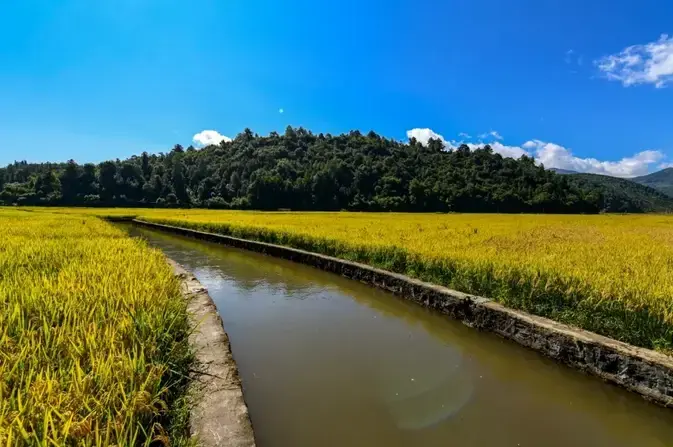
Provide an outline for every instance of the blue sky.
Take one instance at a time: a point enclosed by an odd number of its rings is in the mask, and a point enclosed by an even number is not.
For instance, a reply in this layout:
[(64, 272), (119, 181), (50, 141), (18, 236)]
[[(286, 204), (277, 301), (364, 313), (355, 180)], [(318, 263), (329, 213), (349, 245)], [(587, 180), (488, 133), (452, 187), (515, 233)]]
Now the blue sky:
[(16, 159), (98, 161), (149, 151), (167, 150), (177, 142), (187, 146), (203, 129), (220, 138), (233, 137), (246, 126), (261, 134), (283, 130), (287, 124), (304, 126), (316, 132), (374, 131), (396, 139), (442, 135), (448, 144), (490, 142), (504, 155), (532, 154), (547, 165), (626, 176), (638, 175), (673, 163), (673, 36), (673, 1), (520, 0), (398, 1), (347, 0), (328, 2), (252, 0), (188, 1), (158, 0), (4, 0), (0, 6), (0, 165)]

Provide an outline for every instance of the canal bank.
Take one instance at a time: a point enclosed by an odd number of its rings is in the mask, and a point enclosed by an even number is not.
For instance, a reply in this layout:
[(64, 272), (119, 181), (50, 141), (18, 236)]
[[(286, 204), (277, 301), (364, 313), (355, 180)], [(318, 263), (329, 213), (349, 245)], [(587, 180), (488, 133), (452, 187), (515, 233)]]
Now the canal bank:
[(489, 333), (476, 331), (446, 316), (366, 285), (290, 261), (138, 227), (132, 230), (190, 270), (209, 291), (223, 319), (240, 373), (257, 443), (261, 446), (358, 446), (441, 446), (453, 443), (468, 446), (537, 445), (554, 446), (581, 445), (602, 446), (666, 446), (673, 438), (673, 413), (650, 404), (635, 395), (572, 370)]
[(193, 376), (189, 391), (190, 407), (190, 434), (202, 447), (255, 447), (255, 441), (237, 367), (232, 355), (229, 339), (223, 327), (221, 318), (206, 288), (201, 285), (197, 278), (172, 259), (167, 259), (175, 274), (180, 279), (182, 292), (187, 302), (192, 330), (189, 337), (190, 343), (194, 350), (196, 361), (196, 370), (192, 372)]
[(651, 401), (666, 407), (673, 407), (673, 359), (661, 353), (627, 344), (593, 333), (505, 307), (487, 298), (472, 296), (460, 292), (366, 265), (288, 247), (134, 219), (134, 224), (257, 252), (305, 264), (383, 289), (428, 308), (433, 309), (480, 330), (492, 332), (539, 352), (559, 362), (583, 371), (636, 393)]
[(206, 447), (255, 447), (255, 442), (247, 406), (243, 397), (243, 391), (227, 334), (222, 325), (222, 320), (206, 288), (202, 286), (197, 278), (172, 259), (166, 259), (173, 269), (173, 273), (180, 279), (182, 291), (186, 301), (192, 327), (192, 331), (189, 335), (189, 341), (193, 348), (197, 367), (189, 390), (190, 406), (190, 430), (192, 438), (196, 439), (199, 445)]

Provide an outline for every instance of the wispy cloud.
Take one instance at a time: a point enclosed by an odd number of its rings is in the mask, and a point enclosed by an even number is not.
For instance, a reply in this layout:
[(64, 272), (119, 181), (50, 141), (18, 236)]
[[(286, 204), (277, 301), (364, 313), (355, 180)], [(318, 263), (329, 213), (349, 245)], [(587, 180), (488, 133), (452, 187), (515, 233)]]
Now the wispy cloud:
[(469, 134), (462, 132), (457, 135), (461, 138), (467, 139), (471, 139), (472, 138)]
[(503, 138), (497, 131), (491, 130), (491, 131), (478, 135), (478, 138), (484, 140), (484, 139), (493, 138), (497, 140), (502, 140)]
[[(520, 145), (506, 145), (497, 140), (489, 143), (494, 152), (500, 154), (505, 157), (518, 158), (524, 155), (535, 157), (536, 163), (542, 164), (547, 168), (557, 168), (589, 173), (608, 175), (619, 177), (633, 177), (647, 174), (653, 166), (659, 168), (673, 166), (673, 162), (668, 162), (664, 153), (657, 150), (645, 150), (617, 161), (608, 161), (591, 158), (584, 158), (575, 156), (570, 149), (555, 143), (532, 139)], [(453, 150), (465, 143), (472, 150), (485, 146), (484, 142), (476, 143), (455, 140), (447, 141), (441, 135), (428, 128), (418, 128), (407, 131), (408, 138), (414, 137), (422, 144), (427, 145), (430, 138), (440, 139), (447, 150)]]
[(203, 130), (193, 136), (193, 142), (198, 145), (201, 146), (216, 145), (223, 141), (228, 142), (232, 141), (232, 139), (226, 136), (222, 135), (218, 132), (214, 130)]
[(618, 53), (602, 57), (594, 62), (605, 78), (620, 82), (625, 86), (641, 84), (652, 84), (659, 88), (665, 87), (673, 81), (673, 38), (663, 33), (658, 40), (646, 44), (629, 46)]
[(584, 61), (584, 56), (576, 51), (572, 49), (568, 49), (565, 54), (564, 59), (565, 64), (569, 65), (569, 72), (574, 74), (578, 73), (578, 69), (583, 65)]
[(566, 52), (564, 60), (566, 64), (571, 64), (573, 60), (574, 50), (572, 49), (570, 49)]

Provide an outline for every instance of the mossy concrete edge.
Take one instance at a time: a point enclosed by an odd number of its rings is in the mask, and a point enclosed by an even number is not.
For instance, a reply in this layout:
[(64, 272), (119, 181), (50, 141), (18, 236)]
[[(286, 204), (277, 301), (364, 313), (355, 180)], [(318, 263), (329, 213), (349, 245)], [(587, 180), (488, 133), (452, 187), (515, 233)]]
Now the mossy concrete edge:
[(228, 337), (223, 327), (221, 318), (211, 297), (195, 276), (173, 260), (167, 257), (167, 261), (172, 267), (175, 275), (179, 277), (183, 294), (187, 301), (192, 329), (189, 339), (195, 351), (198, 372), (195, 372), (189, 391), (190, 405), (190, 433), (199, 445), (205, 447), (255, 447), (254, 435), (236, 364), (233, 358)]
[(477, 329), (492, 332), (538, 352), (559, 362), (592, 375), (636, 393), (649, 400), (665, 407), (673, 408), (673, 358), (655, 351), (638, 347), (587, 331), (513, 309), (507, 308), (489, 299), (471, 295), (367, 265), (288, 247), (134, 219), (136, 224), (182, 235), (224, 244), (302, 263), (383, 289), (429, 308), (434, 309)]

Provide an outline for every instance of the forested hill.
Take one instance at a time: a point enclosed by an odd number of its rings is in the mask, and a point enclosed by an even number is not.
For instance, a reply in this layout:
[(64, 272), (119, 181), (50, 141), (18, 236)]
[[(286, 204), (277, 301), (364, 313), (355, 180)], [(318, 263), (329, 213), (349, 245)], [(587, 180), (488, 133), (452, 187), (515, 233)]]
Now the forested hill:
[(673, 168), (667, 168), (660, 171), (647, 175), (632, 179), (634, 182), (651, 187), (660, 191), (669, 196), (673, 197)]
[(635, 197), (628, 193), (619, 194), (599, 182), (576, 180), (536, 165), (533, 159), (525, 156), (517, 160), (496, 155), (489, 146), (472, 151), (466, 145), (447, 152), (440, 141), (432, 140), (425, 147), (414, 140), (405, 143), (383, 138), (372, 132), (366, 135), (356, 131), (337, 136), (314, 134), (301, 128), (288, 127), (284, 135), (259, 136), (246, 129), (232, 141), (199, 149), (176, 146), (166, 154), (150, 155), (144, 153), (126, 160), (80, 165), (72, 161), (62, 164), (30, 164), (19, 162), (0, 169), (0, 200), (3, 204), (40, 205), (181, 206), (228, 208), (327, 210), (504, 212), (547, 212), (572, 213), (665, 211), (673, 208), (673, 199), (643, 200), (643, 195), (658, 194), (647, 187)]
[(627, 202), (636, 209), (659, 211), (671, 210), (671, 203), (673, 199), (659, 190), (636, 182), (634, 179), (627, 179), (595, 174), (579, 173), (568, 176), (570, 181), (576, 182), (581, 188), (592, 187), (596, 187), (601, 189), (603, 198), (603, 204), (606, 209), (615, 209)]

